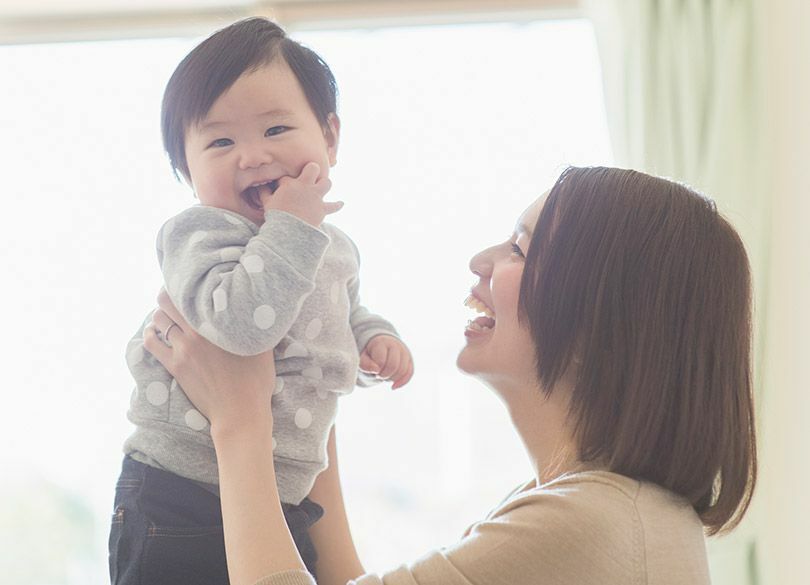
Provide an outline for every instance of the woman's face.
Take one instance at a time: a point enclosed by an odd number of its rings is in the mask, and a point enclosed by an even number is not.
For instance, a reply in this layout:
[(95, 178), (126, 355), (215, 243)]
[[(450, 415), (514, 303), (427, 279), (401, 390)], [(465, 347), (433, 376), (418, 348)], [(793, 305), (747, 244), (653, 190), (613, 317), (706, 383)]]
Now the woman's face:
[(495, 388), (506, 391), (511, 387), (536, 383), (535, 358), (533, 342), (528, 329), (518, 323), (518, 300), (525, 259), (534, 228), (547, 195), (544, 194), (525, 210), (520, 217), (510, 238), (475, 255), (470, 262), (470, 269), (479, 278), (465, 304), (479, 314), (467, 327), (465, 331), (466, 342), (457, 359), (457, 365), (463, 371), (476, 376)]

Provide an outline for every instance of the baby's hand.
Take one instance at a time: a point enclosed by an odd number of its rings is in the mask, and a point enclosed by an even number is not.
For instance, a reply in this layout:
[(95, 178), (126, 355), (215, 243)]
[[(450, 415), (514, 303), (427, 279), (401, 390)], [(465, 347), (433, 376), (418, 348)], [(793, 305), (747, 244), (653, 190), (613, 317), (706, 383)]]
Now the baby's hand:
[(328, 177), (320, 177), (320, 168), (317, 163), (309, 162), (303, 168), (298, 177), (285, 176), (278, 179), (278, 186), (274, 193), (261, 193), (261, 201), (265, 211), (274, 209), (287, 212), (316, 227), (320, 226), (326, 215), (339, 211), (343, 206), (343, 202), (326, 202), (322, 200), (331, 187), (331, 182)]
[(360, 356), (360, 370), (393, 382), (392, 389), (396, 389), (405, 385), (411, 378), (413, 374), (413, 361), (409, 350), (398, 338), (388, 335), (379, 335), (372, 338), (366, 346)]

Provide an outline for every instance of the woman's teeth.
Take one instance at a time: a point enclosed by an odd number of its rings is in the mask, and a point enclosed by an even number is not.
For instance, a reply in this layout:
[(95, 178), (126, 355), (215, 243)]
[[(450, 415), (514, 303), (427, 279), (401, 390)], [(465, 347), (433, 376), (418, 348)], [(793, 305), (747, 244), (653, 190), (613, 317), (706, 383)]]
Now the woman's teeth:
[(482, 313), (488, 317), (494, 320), (495, 316), (493, 311), (488, 308), (485, 304), (472, 295), (469, 295), (464, 302), (465, 306), (479, 313)]
[(474, 331), (483, 332), (491, 330), (495, 325), (495, 314), (485, 304), (470, 294), (465, 301), (464, 305), (478, 313), (483, 313), (483, 315), (467, 322), (467, 328)]
[(485, 324), (481, 324), (476, 320), (469, 320), (467, 324), (467, 328), (472, 330), (481, 332), (490, 331), (494, 325)]

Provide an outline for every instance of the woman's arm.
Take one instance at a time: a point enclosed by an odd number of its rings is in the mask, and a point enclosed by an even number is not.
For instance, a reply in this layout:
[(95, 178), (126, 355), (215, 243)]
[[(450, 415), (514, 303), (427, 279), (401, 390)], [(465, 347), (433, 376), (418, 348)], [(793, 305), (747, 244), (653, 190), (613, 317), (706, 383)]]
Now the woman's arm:
[[(266, 575), (292, 570), (304, 571), (304, 567), (286, 524), (278, 496), (272, 452), (272, 433), (271, 394), (276, 376), (272, 351), (254, 357), (243, 357), (226, 353), (192, 330), (163, 290), (159, 298), (160, 310), (155, 313), (153, 325), (144, 330), (144, 345), (178, 381), (198, 409), (209, 419), (219, 467), (220, 490), (229, 576), (232, 585), (251, 585)], [(171, 348), (158, 338), (155, 330), (167, 331), (172, 321), (178, 325), (170, 330)]]
[(337, 456), (335, 427), (333, 425), (328, 442), (328, 453), (329, 467), (318, 476), (310, 493), (310, 498), (324, 508), (324, 515), (309, 531), (318, 554), (317, 569), (319, 585), (343, 585), (363, 574), (364, 570), (358, 557), (350, 531), (344, 504), (340, 482)]
[(220, 492), (229, 576), (231, 585), (251, 585), (266, 575), (288, 570), (305, 570), (284, 518), (278, 495), (272, 454), (272, 424), (257, 424), (227, 431), (217, 431), (212, 423), (212, 432), (219, 468)]

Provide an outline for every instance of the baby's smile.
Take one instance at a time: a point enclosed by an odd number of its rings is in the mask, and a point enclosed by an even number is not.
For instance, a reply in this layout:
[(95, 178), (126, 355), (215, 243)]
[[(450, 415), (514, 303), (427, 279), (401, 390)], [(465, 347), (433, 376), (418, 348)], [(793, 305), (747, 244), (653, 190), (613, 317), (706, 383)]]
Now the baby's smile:
[(273, 194), (277, 190), (279, 182), (277, 178), (273, 180), (254, 184), (242, 191), (241, 196), (248, 204), (251, 207), (257, 210), (263, 210), (263, 206), (261, 200), (261, 196), (263, 193), (268, 194)]

